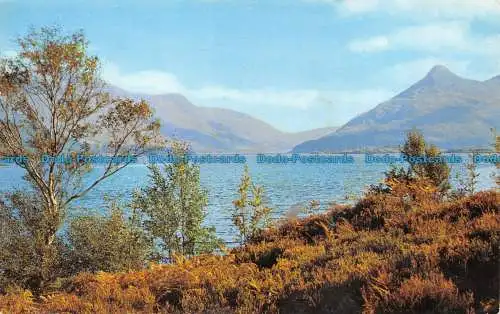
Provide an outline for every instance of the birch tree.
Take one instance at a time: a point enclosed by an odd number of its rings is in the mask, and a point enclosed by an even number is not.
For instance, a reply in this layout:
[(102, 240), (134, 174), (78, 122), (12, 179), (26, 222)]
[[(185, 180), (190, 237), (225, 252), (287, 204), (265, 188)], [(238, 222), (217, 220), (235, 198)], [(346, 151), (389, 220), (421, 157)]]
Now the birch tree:
[[(33, 29), (24, 37), (18, 39), (18, 56), (0, 59), (0, 157), (22, 156), (14, 162), (25, 171), (24, 177), (33, 195), (38, 195), (41, 214), (36, 246), (40, 258), (38, 288), (43, 287), (50, 279), (50, 264), (53, 257), (56, 234), (65, 218), (66, 211), (74, 201), (84, 196), (104, 180), (115, 174), (133, 161), (135, 157), (140, 156), (158, 136), (159, 124), (153, 117), (153, 111), (147, 103), (126, 98), (115, 98), (106, 92), (104, 81), (100, 77), (100, 64), (98, 58), (89, 54), (87, 41), (81, 31), (66, 36), (59, 28), (48, 27), (37, 30)], [(85, 158), (92, 154), (93, 141), (98, 136), (106, 140), (105, 154), (110, 161), (95, 169)], [(127, 156), (132, 157), (118, 164), (112, 158)], [(85, 176), (92, 171), (92, 176)]]

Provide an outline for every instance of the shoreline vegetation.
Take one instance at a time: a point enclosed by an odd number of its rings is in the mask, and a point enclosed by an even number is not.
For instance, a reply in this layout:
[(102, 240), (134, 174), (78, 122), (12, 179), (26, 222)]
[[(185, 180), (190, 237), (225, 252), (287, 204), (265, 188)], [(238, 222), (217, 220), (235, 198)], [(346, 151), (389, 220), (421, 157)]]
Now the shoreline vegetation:
[[(450, 183), (450, 167), (447, 163), (419, 162), (419, 155), (428, 160), (442, 159), (443, 154), (439, 148), (425, 141), (423, 134), (416, 130), (409, 131), (399, 151), (404, 157), (405, 166), (395, 165), (386, 172), (382, 183), (368, 187), (363, 196), (352, 204), (332, 205), (326, 213), (314, 214), (320, 203), (313, 201), (303, 210), (311, 215), (305, 218), (287, 218), (275, 223), (269, 219), (273, 209), (266, 204), (265, 187), (254, 184), (246, 165), (233, 203), (232, 220), (239, 246), (231, 249), (225, 247), (212, 227), (202, 225), (206, 217), (207, 191), (200, 186), (200, 167), (186, 158), (164, 166), (149, 165), (149, 184), (134, 192), (130, 204), (118, 199), (104, 199), (101, 207), (108, 207), (108, 216), (86, 215), (72, 217), (74, 203), (105, 180), (132, 163), (115, 164), (110, 160), (103, 164), (103, 174), (85, 181), (95, 166), (91, 163), (59, 163), (54, 158), (41, 163), (43, 155), (57, 156), (71, 153), (82, 156), (92, 154), (88, 139), (100, 134), (108, 135), (110, 156), (142, 156), (155, 147), (165, 147), (166, 140), (159, 134), (160, 124), (146, 101), (112, 97), (104, 91), (97, 58), (86, 54), (88, 44), (82, 33), (62, 35), (58, 28), (41, 28), (19, 39), (20, 52), (15, 58), (0, 58), (0, 156), (27, 156), (15, 164), (24, 170), (27, 188), (0, 194), (0, 313), (406, 313), (498, 313), (500, 225), (499, 202), (500, 193), (496, 190), (476, 192), (478, 174), (474, 162), (466, 164), (467, 174), (454, 189)], [(183, 156), (190, 151), (189, 144), (178, 141), (167, 141), (174, 155)], [(500, 153), (500, 137), (494, 134), (494, 151)]]
[(27, 290), (10, 290), (0, 297), (0, 309), (7, 313), (140, 313), (161, 312), (166, 313), (272, 313), (293, 311), (300, 313), (474, 313), (496, 313), (498, 309), (498, 275), (500, 215), (498, 205), (499, 193), (494, 191), (480, 192), (458, 200), (443, 202), (436, 199), (426, 186), (407, 186), (395, 185), (392, 193), (368, 194), (354, 206), (333, 207), (325, 214), (287, 221), (278, 226), (265, 230), (242, 246), (232, 250), (223, 256), (207, 254), (188, 258), (176, 254), (173, 263), (168, 265), (152, 264), (144, 270), (128, 272), (115, 272), (81, 273), (74, 277), (60, 281), (45, 293), (36, 298)]

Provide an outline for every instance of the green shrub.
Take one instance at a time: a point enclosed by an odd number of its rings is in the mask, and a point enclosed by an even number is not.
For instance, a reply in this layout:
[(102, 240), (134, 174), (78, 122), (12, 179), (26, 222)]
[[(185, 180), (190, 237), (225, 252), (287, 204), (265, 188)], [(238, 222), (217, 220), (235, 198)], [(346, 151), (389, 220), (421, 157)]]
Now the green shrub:
[(71, 250), (69, 256), (69, 265), (74, 273), (85, 271), (86, 272), (109, 271), (109, 272), (136, 269), (143, 267), (151, 250), (151, 243), (147, 239), (144, 232), (125, 217), (123, 211), (115, 204), (110, 204), (110, 216), (85, 216), (76, 218), (71, 221), (67, 235)]
[(233, 201), (234, 208), (232, 215), (233, 224), (237, 227), (237, 240), (242, 244), (256, 236), (263, 229), (270, 226), (270, 216), (272, 209), (265, 204), (264, 199), (264, 190), (262, 186), (256, 185), (252, 182), (247, 165), (245, 165), (244, 171), (238, 189), (239, 198)]
[(132, 206), (138, 222), (155, 244), (153, 260), (161, 260), (172, 258), (173, 254), (190, 255), (212, 252), (223, 244), (216, 235), (215, 228), (202, 225), (206, 216), (205, 208), (208, 204), (207, 191), (201, 187), (199, 167), (190, 162), (186, 157), (189, 152), (189, 148), (187, 144), (180, 142), (172, 142), (172, 154), (176, 161), (163, 166), (164, 174), (157, 165), (149, 165), (151, 183), (149, 185), (134, 194)]
[(38, 200), (37, 194), (33, 192), (29, 194), (25, 191), (18, 191), (4, 195), (0, 200), (0, 293), (12, 285), (29, 289), (38, 294), (45, 284), (54, 280), (58, 277), (67, 275), (68, 271), (64, 266), (64, 261), (67, 248), (59, 236), (52, 238), (50, 246), (44, 245), (51, 236), (52, 232), (50, 227), (54, 221), (62, 222), (56, 217), (47, 217), (47, 212), (43, 209), (43, 205)]

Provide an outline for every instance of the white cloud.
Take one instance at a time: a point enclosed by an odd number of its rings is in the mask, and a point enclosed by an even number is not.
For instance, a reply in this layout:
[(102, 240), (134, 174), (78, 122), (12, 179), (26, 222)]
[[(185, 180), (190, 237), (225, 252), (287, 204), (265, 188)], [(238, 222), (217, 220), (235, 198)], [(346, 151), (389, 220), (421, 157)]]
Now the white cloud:
[(374, 36), (366, 39), (354, 40), (348, 44), (349, 49), (354, 52), (373, 52), (392, 49), (410, 49), (430, 51), (435, 51), (444, 48), (454, 48), (463, 49), (467, 47), (466, 32), (467, 34), (468, 24), (457, 22), (447, 22), (443, 23), (438, 23), (405, 27), (400, 29), (390, 34)]
[(383, 36), (377, 36), (362, 40), (357, 40), (351, 41), (348, 45), (349, 49), (354, 52), (373, 52), (380, 51), (388, 49), (389, 41), (387, 37)]
[(149, 70), (126, 74), (122, 73), (118, 67), (111, 63), (106, 63), (103, 69), (103, 79), (112, 84), (131, 92), (151, 94), (178, 93), (185, 93), (186, 89), (180, 82), (175, 75), (166, 72), (154, 70)]
[(217, 99), (241, 103), (245, 103), (260, 106), (265, 105), (291, 107), (299, 109), (306, 109), (314, 104), (317, 100), (319, 96), (319, 91), (315, 90), (275, 90), (267, 88), (248, 90), (243, 90), (235, 89), (219, 86), (210, 86), (195, 90), (191, 90), (189, 93), (200, 99), (213, 100)]
[(299, 109), (307, 109), (317, 105), (321, 105), (329, 107), (339, 109), (343, 107), (350, 107), (354, 106), (363, 111), (365, 107), (386, 99), (390, 97), (393, 93), (389, 91), (378, 89), (344, 90), (317, 90), (313, 89), (291, 90), (284, 90), (280, 91), (267, 89), (247, 90), (242, 90), (230, 89), (222, 87), (208, 87), (196, 91), (192, 94), (200, 99), (222, 99), (231, 101), (237, 103), (243, 103), (252, 104), (258, 106), (264, 105), (281, 106)]
[(371, 106), (390, 97), (393, 93), (387, 90), (373, 89), (349, 90), (329, 90), (307, 89), (281, 90), (268, 87), (257, 89), (238, 89), (225, 86), (209, 85), (198, 88), (188, 87), (179, 81), (175, 75), (167, 72), (152, 70), (123, 74), (117, 66), (109, 63), (104, 67), (103, 78), (111, 84), (132, 92), (151, 94), (180, 93), (195, 101), (197, 105), (217, 104), (217, 102), (255, 107), (265, 108), (270, 106), (301, 110), (306, 110), (316, 106), (324, 106), (349, 111), (362, 112)]
[(400, 30), (390, 36), (390, 40), (396, 48), (399, 47), (432, 51), (439, 50), (445, 48), (452, 48), (465, 49), (467, 46), (466, 33), (468, 28), (467, 24), (456, 22), (431, 24), (407, 27)]
[(477, 45), (476, 48), (479, 51), (483, 51), (493, 56), (497, 59), (500, 58), (500, 35), (495, 35), (493, 36), (485, 37), (480, 40), (481, 41), (474, 43)]
[(413, 26), (404, 27), (388, 34), (375, 36), (363, 39), (352, 40), (347, 46), (351, 52), (376, 52), (386, 50), (413, 50), (435, 52), (447, 49), (448, 50), (481, 54), (497, 54), (500, 49), (500, 35), (484, 36), (470, 33), (468, 23), (456, 21), (451, 22), (435, 23)]
[(347, 14), (362, 13), (374, 11), (378, 9), (380, 5), (379, 0), (361, 0), (357, 1), (341, 0), (303, 0), (303, 2), (310, 3), (321, 3), (330, 5), (334, 5), (343, 13)]
[(341, 1), (337, 0), (305, 0), (308, 2), (313, 2), (326, 3), (335, 5), (342, 14), (361, 14), (373, 12), (382, 12), (392, 14), (404, 14), (416, 18), (461, 18), (468, 19), (491, 16), (491, 17), (500, 16), (500, 2), (497, 0), (345, 0)]
[(296, 108), (305, 109), (312, 105), (318, 96), (318, 91), (314, 90), (289, 90), (257, 89), (244, 90), (221, 86), (204, 86), (200, 88), (190, 88), (181, 83), (179, 79), (173, 74), (167, 72), (154, 70), (141, 71), (133, 73), (121, 73), (120, 69), (114, 64), (109, 63), (104, 66), (103, 74), (103, 78), (112, 84), (131, 92), (140, 93), (155, 94), (178, 93), (201, 100), (220, 100), (251, 104), (258, 106), (265, 105), (291, 107)]

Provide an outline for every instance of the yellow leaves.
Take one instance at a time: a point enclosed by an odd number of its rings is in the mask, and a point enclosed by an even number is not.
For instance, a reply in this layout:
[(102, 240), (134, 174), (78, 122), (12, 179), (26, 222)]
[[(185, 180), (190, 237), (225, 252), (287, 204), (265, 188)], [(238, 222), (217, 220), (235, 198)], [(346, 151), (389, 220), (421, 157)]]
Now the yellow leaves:
[(356, 232), (353, 226), (347, 220), (343, 219), (337, 222), (336, 230), (337, 232), (336, 233), (343, 237), (348, 237), (356, 234)]
[(276, 269), (282, 271), (289, 271), (293, 268), (296, 267), (296, 263), (291, 260), (282, 258), (280, 259), (278, 259), (277, 263), (275, 266)]
[(5, 295), (0, 295), (0, 312), (1, 314), (4, 310), (6, 314), (7, 313), (25, 313), (34, 312), (35, 308), (35, 304), (33, 298), (33, 296), (31, 292), (27, 290), (20, 290), (18, 291), (14, 291), (10, 292)]
[(72, 294), (62, 293), (54, 294), (45, 297), (42, 304), (44, 308), (48, 308), (54, 312), (68, 312), (89, 313), (92, 311), (93, 307), (92, 303), (87, 301), (87, 302), (84, 301)]
[(474, 222), (473, 227), (475, 231), (492, 232), (497, 232), (497, 234), (500, 230), (500, 217), (498, 213), (492, 212), (486, 212)]
[(372, 291), (370, 292), (377, 294), (378, 298), (385, 299), (387, 299), (387, 297), (390, 293), (389, 289), (388, 288), (388, 284), (390, 280), (383, 280), (387, 278), (378, 278), (371, 276), (369, 281), (368, 282), (368, 286)]
[(117, 280), (116, 275), (112, 274), (113, 273), (102, 272), (98, 272), (96, 276), (97, 280), (103, 282), (114, 282)]
[(141, 287), (141, 288), (133, 286), (129, 286), (123, 293), (123, 299), (128, 301), (127, 302), (130, 304), (142, 304), (140, 303), (152, 305), (155, 303), (156, 299), (155, 297), (147, 287)]
[(260, 292), (260, 287), (258, 283), (257, 283), (255, 279), (251, 279), (248, 283), (248, 284), (250, 287), (258, 292)]
[(186, 169), (186, 167), (184, 163), (180, 163), (178, 166), (179, 171), (180, 175), (183, 175)]
[[(143, 125), (146, 124), (151, 125), (151, 123), (156, 124), (157, 121), (149, 121), (152, 117), (153, 113), (149, 105), (144, 101), (137, 102), (128, 98), (116, 98), (111, 101), (114, 105), (112, 109), (103, 117), (103, 121), (108, 129), (109, 128), (116, 129), (116, 131), (123, 131), (123, 129), (127, 129), (135, 125), (137, 131), (143, 129), (148, 130), (148, 126)], [(140, 128), (136, 127), (140, 125)]]
[(88, 71), (92, 71), (96, 69), (98, 64), (98, 60), (97, 57), (90, 57), (92, 58), (87, 58), (85, 61), (85, 65)]
[(404, 282), (399, 289), (398, 293), (405, 302), (415, 303), (427, 296), (433, 298), (437, 298), (440, 296), (453, 296), (458, 294), (458, 289), (451, 281), (446, 279), (441, 273), (432, 273), (428, 275), (428, 279), (425, 279), (420, 276), (413, 276)]
[(149, 105), (146, 101), (140, 101), (136, 106), (136, 108), (135, 109), (138, 115), (138, 116), (148, 118), (152, 115), (152, 111)]
[[(297, 245), (286, 249), (278, 261), (278, 262), (285, 259), (289, 261), (293, 261), (296, 266), (302, 265), (308, 262), (312, 262), (325, 253), (325, 247), (322, 245), (313, 245), (315, 246), (307, 245)], [(288, 263), (288, 266), (291, 266), (293, 264)]]

